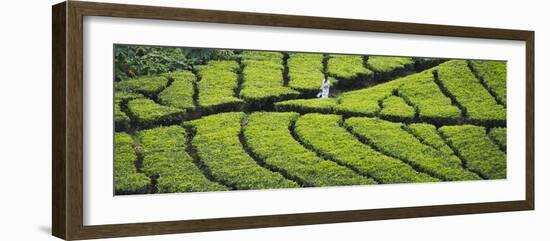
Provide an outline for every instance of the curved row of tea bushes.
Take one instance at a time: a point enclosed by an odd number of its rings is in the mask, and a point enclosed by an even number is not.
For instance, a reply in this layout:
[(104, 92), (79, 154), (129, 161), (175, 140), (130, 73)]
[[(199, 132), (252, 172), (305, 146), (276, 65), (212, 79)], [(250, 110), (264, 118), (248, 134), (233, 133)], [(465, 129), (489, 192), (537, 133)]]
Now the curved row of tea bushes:
[(506, 178), (506, 154), (499, 150), (499, 147), (491, 141), (487, 135), (484, 127), (469, 125), (464, 125), (460, 126), (444, 126), (439, 129), (444, 136), (449, 142), (452, 147), (457, 150), (460, 156), (466, 161), (466, 165), (468, 169), (476, 171), (488, 179), (502, 179)]
[(148, 127), (160, 124), (164, 124), (171, 123), (183, 120), (185, 116), (186, 112), (183, 110), (176, 108), (162, 105), (158, 104), (150, 99), (143, 98), (139, 99), (130, 100), (127, 105), (127, 114), (133, 119), (138, 121), (140, 126), (144, 127)]
[(392, 95), (383, 100), (381, 104), (382, 108), (379, 115), (383, 118), (393, 120), (412, 120), (415, 116), (416, 113), (414, 108), (406, 103), (401, 97)]
[(461, 160), (453, 156), (441, 152), (429, 146), (423, 144), (416, 138), (401, 128), (402, 123), (395, 123), (373, 118), (354, 117), (346, 120), (344, 125), (361, 138), (365, 139), (370, 143), (378, 148), (383, 152), (401, 159), (423, 171), (444, 180), (452, 181), (465, 180), (475, 180), (480, 179), (477, 175), (462, 168)]
[(378, 56), (369, 56), (367, 62), (367, 67), (375, 72), (376, 79), (388, 79), (394, 76), (403, 74), (407, 71), (413, 70), (415, 61), (409, 57), (400, 57)]
[(241, 97), (251, 104), (262, 106), (269, 102), (298, 97), (299, 92), (290, 88), (284, 86), (283, 69), (284, 71), (283, 60), (283, 54), (279, 52), (270, 52), (244, 51), (241, 55), (241, 63), (243, 66), (242, 74), (243, 78), (242, 88), (240, 92)]
[(171, 85), (165, 89), (158, 95), (158, 99), (161, 104), (189, 111), (196, 109), (193, 102), (195, 75), (189, 71), (178, 71), (167, 74), (172, 81)]
[(156, 186), (159, 193), (189, 192), (216, 191), (229, 190), (226, 186), (210, 181), (195, 164), (192, 158), (185, 150), (185, 144), (187, 140), (185, 129), (181, 126), (173, 125), (174, 126), (161, 127), (140, 131), (137, 136), (140, 141), (141, 147), (140, 151), (143, 156), (143, 165), (142, 170), (148, 177), (157, 177), (157, 182)]
[(490, 93), (483, 86), (470, 70), (466, 61), (460, 60), (452, 60), (437, 66), (437, 70), (438, 78), (448, 91), (465, 110), (468, 118), (476, 122), (482, 123), (506, 120), (506, 110), (503, 106), (499, 105)]
[(400, 87), (407, 80), (413, 77), (407, 76), (399, 79), (372, 87), (364, 89), (353, 91), (343, 93), (339, 98), (339, 104), (335, 108), (335, 112), (340, 113), (351, 113), (359, 115), (363, 115), (374, 116), (379, 113), (380, 109), (379, 101), (380, 101), (392, 95), (394, 91)]
[(238, 77), (237, 72), (239, 68), (239, 64), (235, 61), (216, 60), (214, 61), (210, 61), (205, 65), (197, 66), (195, 67), (198, 72), (200, 79), (197, 84), (198, 90), (198, 104), (203, 111), (207, 113), (214, 113), (228, 111), (241, 110), (244, 103), (244, 101), (234, 96), (238, 86)]
[(165, 89), (169, 82), (169, 78), (164, 75), (155, 75), (153, 76), (142, 76), (137, 78), (120, 81), (115, 83), (115, 90), (128, 92), (139, 93), (151, 98), (155, 97), (158, 93)]
[(337, 104), (337, 100), (334, 98), (317, 98), (315, 99), (300, 99), (292, 100), (277, 102), (275, 104), (275, 109), (282, 112), (291, 111), (301, 113), (310, 113), (314, 112), (321, 113), (332, 113), (334, 108)]
[(372, 71), (364, 66), (363, 56), (357, 55), (343, 55), (333, 54), (329, 56), (327, 65), (328, 75), (337, 79), (339, 85), (352, 86), (362, 85), (366, 81), (370, 79), (373, 75)]
[(142, 173), (138, 173), (134, 163), (137, 158), (133, 145), (133, 140), (131, 136), (123, 132), (116, 132), (114, 140), (115, 141), (114, 152), (114, 174), (115, 194), (119, 195), (124, 194), (146, 193), (148, 191), (150, 184), (150, 179)]
[(475, 61), (470, 61), (473, 69), (478, 75), (486, 84), (490, 90), (494, 93), (499, 101), (505, 105), (506, 105), (506, 73), (507, 75), (506, 66), (506, 62), (500, 61), (477, 61), (473, 60)]
[(297, 53), (289, 53), (289, 57), (287, 61), (289, 82), (288, 81), (288, 86), (294, 89), (298, 90), (302, 92), (314, 93), (318, 91), (321, 85), (324, 78), (323, 67), (323, 54)]
[(266, 189), (298, 187), (298, 184), (290, 180), (286, 179), (279, 173), (271, 171), (261, 166), (252, 159), (243, 148), (239, 138), (241, 127), (241, 121), (245, 113), (235, 112), (211, 115), (189, 122), (195, 130), (196, 134), (192, 140), (193, 147), (197, 150), (198, 155), (200, 159), (210, 171), (214, 179), (240, 190), (255, 189)]
[(490, 130), (488, 134), (491, 139), (494, 140), (501, 149), (506, 150), (507, 146), (507, 137), (506, 139), (507, 133), (507, 129), (502, 127), (495, 127)]
[(412, 167), (397, 159), (384, 155), (359, 141), (342, 127), (340, 125), (342, 118), (337, 115), (307, 114), (300, 117), (296, 122), (295, 131), (302, 142), (316, 151), (322, 156), (354, 169), (359, 172), (372, 178), (381, 183), (400, 183), (423, 182), (435, 182), (439, 180), (426, 174), (415, 171)]
[(449, 147), (445, 141), (441, 136), (438, 131), (436, 126), (430, 124), (422, 123), (413, 123), (403, 127), (407, 130), (418, 139), (423, 143), (432, 147), (448, 155), (455, 155), (454, 151)]
[(115, 103), (126, 103), (131, 100), (141, 98), (146, 98), (143, 95), (138, 93), (126, 91), (115, 91), (114, 95), (114, 99)]
[(421, 120), (432, 120), (438, 122), (443, 122), (443, 123), (458, 119), (461, 115), (460, 109), (453, 105), (451, 100), (443, 94), (437, 84), (434, 82), (433, 69), (430, 69), (417, 74), (410, 75), (410, 77), (398, 90), (399, 95), (408, 100), (419, 112), (418, 114)]
[[(310, 99), (292, 100), (276, 103), (277, 110), (288, 111), (294, 111), (302, 113), (307, 112), (314, 112), (344, 114), (354, 116), (378, 116), (381, 112), (381, 107), (380, 103), (391, 96), (396, 94), (404, 100), (408, 104), (412, 105), (413, 109), (418, 112), (418, 116), (420, 120), (434, 122), (441, 124), (446, 124), (458, 121), (461, 116), (461, 112), (459, 108), (453, 105), (452, 100), (442, 93), (434, 78), (433, 69), (429, 69), (422, 72), (410, 75), (372, 87), (359, 90), (346, 92), (336, 99), (329, 100), (325, 99)], [(411, 114), (410, 108), (401, 104), (402, 108), (394, 109), (397, 113), (393, 113), (389, 109), (385, 111), (381, 117), (396, 121), (396, 117), (410, 118), (415, 116)], [(389, 102), (397, 102), (396, 97), (389, 98)], [(399, 113), (406, 112), (407, 114)]]
[(281, 170), (298, 179), (303, 181), (307, 186), (332, 186), (372, 184), (377, 183), (370, 179), (357, 174), (350, 169), (336, 164), (336, 163), (319, 158), (315, 153), (308, 150), (295, 140), (289, 130), (292, 124), (299, 116), (297, 113), (255, 112), (249, 116), (244, 133), (248, 146), (255, 155), (269, 165)]

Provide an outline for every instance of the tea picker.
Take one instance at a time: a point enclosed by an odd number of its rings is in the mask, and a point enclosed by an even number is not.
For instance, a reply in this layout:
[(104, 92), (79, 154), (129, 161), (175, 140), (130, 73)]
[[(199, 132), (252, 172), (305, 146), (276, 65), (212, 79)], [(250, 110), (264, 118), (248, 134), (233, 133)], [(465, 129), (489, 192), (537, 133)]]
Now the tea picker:
[(320, 88), (320, 92), (317, 95), (318, 98), (328, 98), (329, 96), (330, 83), (328, 79), (324, 79)]

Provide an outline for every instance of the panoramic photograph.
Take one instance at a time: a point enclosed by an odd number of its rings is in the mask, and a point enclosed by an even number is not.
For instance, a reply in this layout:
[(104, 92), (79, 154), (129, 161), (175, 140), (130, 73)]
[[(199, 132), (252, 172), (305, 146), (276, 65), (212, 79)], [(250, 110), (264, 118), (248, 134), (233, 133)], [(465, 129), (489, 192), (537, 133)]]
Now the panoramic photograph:
[(114, 124), (114, 149), (113, 162), (114, 195), (204, 192), (363, 185), (479, 181), (506, 179), (506, 116), (506, 68), (506, 61), (393, 56), (248, 50), (114, 44), (113, 48)]

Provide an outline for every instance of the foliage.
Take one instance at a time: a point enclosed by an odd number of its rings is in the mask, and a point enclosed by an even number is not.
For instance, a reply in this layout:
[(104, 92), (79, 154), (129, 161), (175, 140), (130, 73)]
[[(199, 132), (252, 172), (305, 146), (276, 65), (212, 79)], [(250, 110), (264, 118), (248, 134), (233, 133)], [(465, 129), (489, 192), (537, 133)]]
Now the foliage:
[(122, 81), (115, 83), (115, 89), (119, 91), (138, 93), (145, 95), (149, 97), (153, 97), (161, 91), (167, 86), (169, 80), (166, 76), (160, 75), (154, 76), (144, 76), (137, 78)]
[(318, 91), (321, 85), (324, 78), (323, 67), (323, 54), (294, 53), (289, 53), (289, 57), (287, 61), (288, 69), (288, 73), (289, 79), (288, 86), (294, 89), (301, 91), (306, 91), (313, 92)]
[(499, 146), (501, 149), (506, 150), (507, 146), (507, 132), (506, 134), (507, 129), (502, 127), (495, 127), (490, 130), (488, 134), (490, 138), (496, 142)]
[(392, 95), (394, 91), (400, 87), (405, 82), (414, 77), (410, 76), (405, 77), (371, 87), (359, 90), (346, 92), (339, 97), (339, 102), (340, 104), (335, 107), (336, 113), (350, 113), (373, 116), (379, 113), (380, 109), (379, 101), (380, 101)]
[(150, 178), (141, 173), (132, 173), (124, 175), (115, 175), (114, 179), (115, 187), (115, 195), (134, 194), (142, 194), (147, 192), (149, 188), (150, 184)]
[(128, 128), (130, 124), (130, 119), (125, 113), (121, 111), (120, 103), (116, 102), (114, 106), (114, 110), (115, 128), (117, 130), (123, 130)]
[(157, 151), (172, 150), (181, 150), (185, 148), (185, 139), (186, 137), (185, 130), (183, 127), (176, 125), (170, 126), (162, 126), (155, 128), (151, 129), (143, 130), (137, 133), (137, 137), (141, 145), (140, 150), (141, 153), (146, 154)]
[(377, 183), (368, 178), (358, 175), (350, 169), (340, 166), (333, 162), (321, 159), (315, 153), (308, 150), (302, 146), (294, 139), (289, 131), (290, 126), (299, 115), (296, 113), (281, 113), (255, 112), (249, 116), (247, 125), (244, 131), (244, 135), (249, 146), (253, 152), (267, 164), (283, 171), (303, 181), (306, 185), (315, 186), (353, 185), (364, 184), (371, 184)]
[(497, 145), (493, 143), (485, 133), (485, 128), (483, 127), (471, 125), (463, 125), (461, 126), (444, 126), (439, 129), (452, 147), (456, 149), (460, 155), (466, 162), (466, 167), (479, 173), (489, 179), (506, 179), (506, 154), (500, 151)]
[(424, 123), (413, 123), (405, 126), (406, 131), (407, 130), (418, 139), (423, 143), (432, 147), (448, 155), (454, 155), (454, 151), (450, 148), (442, 138), (439, 133), (436, 126), (430, 124)]
[(241, 189), (262, 189), (285, 188), (298, 187), (298, 184), (285, 178), (280, 174), (276, 172), (272, 172), (259, 165), (245, 152), (239, 139), (239, 135), (241, 130), (241, 121), (244, 115), (243, 113), (235, 112), (226, 113), (207, 116), (190, 122), (197, 132), (192, 141), (193, 147), (197, 149), (198, 155), (211, 172), (213, 177), (223, 183)]
[(150, 183), (150, 179), (142, 173), (138, 173), (134, 163), (137, 157), (133, 148), (133, 141), (131, 136), (123, 132), (115, 132), (114, 169), (114, 173), (115, 195), (125, 194), (144, 193), (148, 190)]
[(346, 120), (345, 124), (352, 132), (365, 139), (370, 143), (380, 149), (382, 152), (405, 161), (411, 165), (431, 175), (444, 180), (458, 181), (459, 180), (475, 180), (480, 178), (476, 174), (469, 172), (462, 168), (461, 162), (458, 158), (446, 154), (429, 146), (423, 144), (413, 136), (401, 128), (402, 123), (395, 123), (373, 118), (358, 118), (356, 117)]
[(152, 100), (143, 98), (139, 99), (132, 100), (128, 102), (128, 115), (139, 122), (139, 125), (147, 127), (156, 124), (169, 123), (181, 120), (185, 117), (185, 111), (172, 107), (165, 106), (157, 104)]
[(115, 102), (119, 103), (123, 102), (125, 103), (131, 100), (139, 98), (143, 98), (145, 97), (141, 94), (132, 92), (122, 91), (115, 91), (114, 96), (114, 98)]
[(285, 86), (284, 85), (283, 75), (282, 54), (278, 52), (267, 52), (245, 51), (241, 54), (242, 58), (241, 62), (244, 66), (242, 74), (243, 76), (242, 90), (240, 92), (240, 96), (248, 102), (251, 102), (255, 104), (262, 105), (266, 102), (270, 102), (290, 98), (294, 98), (300, 93)]
[(338, 79), (339, 80), (355, 80), (357, 79), (364, 80), (372, 76), (373, 72), (365, 67), (363, 61), (363, 56), (357, 55), (336, 55), (334, 54), (329, 57), (327, 65), (329, 75)]
[(194, 110), (195, 107), (193, 102), (194, 88), (195, 75), (189, 71), (179, 71), (170, 73), (169, 75), (172, 80), (172, 84), (161, 92), (158, 97), (159, 101), (161, 104), (173, 107), (190, 111)]
[(493, 91), (500, 102), (506, 105), (506, 76), (507, 72), (506, 67), (506, 62), (500, 61), (481, 61), (477, 60), (475, 61), (470, 61), (473, 69), (479, 76), (487, 85), (490, 90)]
[(196, 66), (200, 79), (198, 83), (198, 89), (199, 93), (198, 98), (198, 104), (205, 112), (210, 113), (232, 110), (241, 110), (244, 101), (234, 96), (238, 83), (238, 77), (236, 72), (239, 67), (238, 63), (235, 61), (209, 61), (207, 65)]
[(324, 113), (332, 113), (334, 108), (337, 104), (337, 100), (334, 98), (317, 98), (313, 99), (299, 99), (283, 101), (275, 103), (275, 109), (278, 111), (292, 111), (302, 113), (309, 113), (313, 112)]
[(452, 101), (441, 92), (434, 79), (431, 68), (418, 74), (411, 75), (410, 79), (403, 84), (398, 90), (399, 95), (411, 102), (419, 111), (419, 117), (423, 120), (431, 120), (437, 122), (447, 122), (450, 120), (455, 120), (459, 118), (461, 114), (460, 110), (452, 104)]
[(383, 183), (434, 182), (438, 180), (427, 175), (416, 171), (408, 165), (397, 159), (381, 154), (370, 147), (361, 143), (352, 135), (339, 125), (342, 120), (340, 116), (334, 115), (324, 115), (315, 113), (301, 116), (296, 123), (296, 130), (297, 135), (304, 144), (316, 150), (319, 154), (328, 159), (334, 160), (341, 164), (352, 168), (363, 174), (373, 178), (377, 181)]
[(194, 163), (192, 158), (185, 152), (187, 135), (184, 128), (180, 126), (174, 125), (172, 126), (162, 127), (140, 131), (137, 136), (141, 144), (140, 153), (144, 154), (143, 163), (143, 170), (146, 175), (152, 177), (157, 177), (157, 188), (159, 193), (187, 192), (228, 190), (222, 185), (209, 181), (198, 167)]
[(415, 116), (415, 112), (414, 108), (408, 105), (401, 97), (392, 95), (388, 97), (382, 101), (382, 109), (380, 112), (380, 116), (383, 118), (397, 120), (403, 119), (412, 120)]
[(190, 192), (215, 191), (228, 190), (228, 188), (215, 182), (212, 182), (205, 177), (200, 169), (194, 164), (192, 159), (185, 151), (176, 149), (172, 150), (161, 149), (161, 151), (148, 154), (146, 154), (143, 160), (143, 171), (149, 176), (158, 176), (157, 183), (158, 193)]
[(460, 60), (453, 60), (442, 64), (437, 67), (437, 71), (439, 79), (448, 90), (456, 99), (458, 103), (466, 109), (467, 117), (476, 122), (482, 123), (506, 120), (506, 110), (503, 106), (499, 105), (496, 101), (490, 94), (481, 84), (472, 73), (468, 67), (466, 61)]
[(369, 56), (367, 63), (368, 68), (374, 71), (386, 73), (391, 72), (401, 71), (407, 68), (410, 68), (414, 63), (413, 59), (409, 57), (400, 57), (378, 56)]
[(115, 45), (114, 53), (115, 65), (115, 79), (118, 81), (145, 75), (153, 75), (172, 71), (185, 69), (190, 70), (193, 65), (201, 64), (214, 59), (234, 59), (235, 55), (232, 50), (200, 49), (172, 47), (158, 47), (131, 45)]

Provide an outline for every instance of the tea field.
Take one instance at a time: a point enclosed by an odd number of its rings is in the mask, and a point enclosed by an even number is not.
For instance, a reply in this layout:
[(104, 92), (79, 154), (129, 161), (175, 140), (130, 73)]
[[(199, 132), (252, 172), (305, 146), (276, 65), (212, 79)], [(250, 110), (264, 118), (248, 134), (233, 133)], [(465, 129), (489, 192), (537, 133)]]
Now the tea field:
[[(215, 59), (188, 68), (123, 79), (114, 81), (114, 123), (115, 129), (114, 166), (115, 194), (170, 193), (358, 185), (506, 179), (506, 62), (463, 60), (301, 53), (237, 51), (234, 57)], [(331, 81), (330, 98), (315, 98), (325, 77)]]

